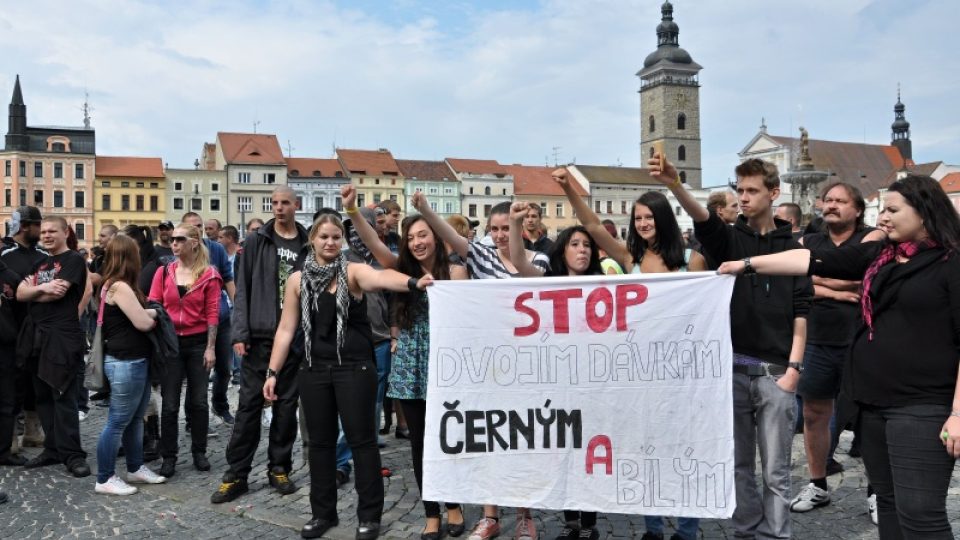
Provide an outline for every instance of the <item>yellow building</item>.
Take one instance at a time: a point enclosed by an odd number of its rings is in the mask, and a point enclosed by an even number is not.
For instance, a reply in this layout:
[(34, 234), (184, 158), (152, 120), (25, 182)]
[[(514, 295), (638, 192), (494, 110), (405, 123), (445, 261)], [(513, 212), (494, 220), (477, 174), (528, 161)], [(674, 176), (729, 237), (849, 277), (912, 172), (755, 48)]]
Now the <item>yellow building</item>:
[(404, 179), (397, 163), (388, 149), (370, 150), (360, 150), (336, 149), (336, 155), (343, 169), (357, 188), (357, 205), (364, 206), (372, 203), (378, 204), (386, 200), (396, 201), (404, 213), (406, 202), (404, 198)]
[(128, 224), (146, 225), (155, 228), (162, 220), (171, 219), (166, 213), (165, 188), (165, 176), (161, 158), (123, 157), (111, 157), (97, 156), (96, 161), (94, 189), (94, 217), (96, 225), (95, 236), (104, 225), (111, 224), (121, 228)]

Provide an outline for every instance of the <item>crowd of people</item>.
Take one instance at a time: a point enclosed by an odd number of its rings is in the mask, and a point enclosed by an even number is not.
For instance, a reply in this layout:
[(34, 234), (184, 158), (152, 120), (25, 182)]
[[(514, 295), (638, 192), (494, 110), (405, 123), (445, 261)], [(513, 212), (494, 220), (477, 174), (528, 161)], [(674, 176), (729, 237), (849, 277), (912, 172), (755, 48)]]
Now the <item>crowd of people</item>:
[[(32, 468), (60, 464), (78, 478), (92, 474), (79, 435), (88, 407), (83, 368), (91, 337), (99, 327), (108, 389), (92, 397), (108, 404), (107, 419), (97, 443), (95, 493), (125, 495), (175, 477), (178, 465), (181, 397), (186, 380), (184, 415), (194, 469), (210, 471), (206, 448), (211, 422), (232, 426), (222, 478), (209, 499), (215, 505), (244, 495), (263, 426), (267, 426), (268, 482), (281, 497), (299, 490), (290, 477), (293, 449), (299, 429), (309, 466), (311, 519), (300, 530), (304, 538), (318, 538), (338, 524), (337, 489), (355, 472), (359, 540), (378, 538), (384, 502), (382, 440), (396, 416), (396, 437), (410, 439), (414, 477), (422, 490), (430, 327), (426, 288), (438, 280), (714, 271), (737, 275), (731, 303), (733, 423), (736, 501), (732, 522), (738, 538), (791, 538), (791, 512), (810, 512), (831, 502), (827, 476), (843, 468), (832, 458), (841, 430), (853, 428), (870, 483), (867, 504), (881, 539), (952, 539), (945, 498), (960, 447), (960, 387), (957, 352), (960, 341), (960, 218), (939, 185), (928, 177), (909, 175), (890, 185), (876, 229), (864, 223), (865, 202), (857, 187), (837, 181), (821, 190), (818, 219), (803, 231), (799, 206), (779, 202), (780, 182), (776, 166), (754, 158), (736, 166), (736, 191), (715, 193), (704, 207), (689, 193), (670, 162), (654, 154), (647, 167), (665, 189), (646, 192), (633, 204), (625, 241), (577, 195), (565, 168), (552, 173), (582, 224), (562, 229), (553, 241), (544, 233), (539, 203), (505, 202), (492, 206), (482, 240), (473, 239), (478, 223), (462, 216), (438, 217), (423, 192), (410, 197), (411, 214), (401, 222), (395, 201), (360, 209), (353, 186), (342, 188), (346, 219), (333, 209), (319, 210), (309, 230), (295, 221), (295, 192), (283, 185), (272, 192), (273, 220), (248, 223), (245, 233), (189, 212), (178, 223), (162, 222), (156, 230), (136, 225), (103, 227), (92, 262), (77, 252), (66, 221), (28, 206), (18, 209), (0, 255), (0, 465)], [(458, 501), (424, 501), (423, 540), (449, 537), (485, 540), (501, 535), (503, 510), (489, 504), (471, 528)], [(565, 526), (556, 540), (598, 540), (597, 513), (573, 508), (563, 511)], [(792, 441), (802, 430), (810, 480), (795, 493), (790, 479)], [(534, 540), (540, 538), (529, 508), (518, 508), (512, 538)], [(665, 191), (669, 190), (695, 222), (692, 234), (681, 233)], [(678, 515), (672, 540), (695, 540), (700, 520)], [(664, 518), (646, 515), (643, 540), (664, 539)], [(231, 382), (240, 387), (235, 415), (230, 412), (226, 391)], [(43, 447), (31, 460), (20, 456), (20, 445)], [(124, 455), (126, 475), (116, 474), (117, 454)], [(159, 459), (156, 472), (145, 464)]]

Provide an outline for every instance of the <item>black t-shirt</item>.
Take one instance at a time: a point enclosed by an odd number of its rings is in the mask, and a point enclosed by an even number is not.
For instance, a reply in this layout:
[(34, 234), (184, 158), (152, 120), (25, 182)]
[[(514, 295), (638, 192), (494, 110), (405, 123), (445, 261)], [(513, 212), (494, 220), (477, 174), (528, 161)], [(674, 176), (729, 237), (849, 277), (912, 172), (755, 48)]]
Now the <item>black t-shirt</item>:
[[(857, 326), (860, 308), (858, 303), (846, 302), (823, 298), (815, 298), (807, 318), (807, 342), (811, 344), (834, 346), (845, 346), (851, 343)], [(875, 229), (871, 227), (866, 227), (862, 230), (854, 232), (849, 238), (838, 246), (831, 240), (827, 231), (804, 235), (803, 240), (804, 247), (811, 250), (831, 250), (848, 245), (861, 243), (864, 237)]]
[[(36, 246), (26, 247), (15, 242), (9, 243), (3, 248), (2, 259), (10, 271), (19, 277), (19, 281), (31, 274), (39, 261), (47, 257), (46, 252)], [(29, 303), (15, 301), (15, 293), (11, 299), (14, 316), (18, 329), (28, 313)]]
[(162, 266), (171, 262), (175, 259), (175, 257), (171, 249), (173, 248), (162, 246), (158, 244), (154, 246), (154, 258), (158, 260), (158, 265)]
[(39, 262), (32, 273), (34, 285), (38, 285), (50, 282), (56, 279), (64, 279), (72, 284), (62, 299), (50, 302), (32, 302), (30, 306), (30, 314), (34, 317), (34, 322), (42, 327), (68, 331), (73, 330), (80, 331), (78, 312), (78, 307), (83, 295), (87, 278), (87, 271), (84, 259), (75, 252), (69, 250), (58, 255), (48, 256)]
[(19, 325), (14, 310), (16, 290), (21, 280), (20, 276), (8, 268), (0, 257), (0, 343), (12, 343), (16, 341)]
[(282, 308), (286, 284), (290, 275), (299, 269), (299, 263), (300, 251), (302, 246), (298, 236), (291, 239), (287, 239), (278, 234), (273, 234), (277, 252), (278, 290), (278, 295), (280, 307)]

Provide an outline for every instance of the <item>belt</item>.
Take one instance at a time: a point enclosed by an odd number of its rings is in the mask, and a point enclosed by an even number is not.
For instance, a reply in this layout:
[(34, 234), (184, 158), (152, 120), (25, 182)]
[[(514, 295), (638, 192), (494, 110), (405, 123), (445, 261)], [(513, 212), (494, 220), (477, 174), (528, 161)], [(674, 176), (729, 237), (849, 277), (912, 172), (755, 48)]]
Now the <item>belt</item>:
[(785, 366), (763, 362), (759, 364), (733, 364), (733, 373), (742, 374), (752, 377), (767, 376), (765, 375), (776, 376), (784, 375), (788, 368)]

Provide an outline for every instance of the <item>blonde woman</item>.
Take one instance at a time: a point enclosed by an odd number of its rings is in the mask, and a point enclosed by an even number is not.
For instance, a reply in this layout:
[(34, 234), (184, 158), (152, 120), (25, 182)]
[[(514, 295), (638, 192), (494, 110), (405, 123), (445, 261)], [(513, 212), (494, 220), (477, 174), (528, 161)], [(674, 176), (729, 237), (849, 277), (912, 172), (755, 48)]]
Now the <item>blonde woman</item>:
[(222, 280), (218, 272), (210, 265), (207, 250), (202, 240), (200, 229), (182, 222), (172, 233), (172, 249), (176, 260), (156, 270), (148, 298), (162, 303), (174, 323), (179, 340), (180, 356), (178, 362), (169, 362), (161, 382), (162, 403), (160, 452), (163, 460), (159, 475), (169, 478), (175, 474), (178, 449), (178, 423), (182, 381), (185, 374), (187, 381), (186, 406), (191, 412), (191, 448), (195, 469), (208, 472), (210, 465), (206, 455), (208, 424), (208, 409), (207, 384), (209, 373), (215, 362), (215, 346), (219, 316), (219, 300)]

